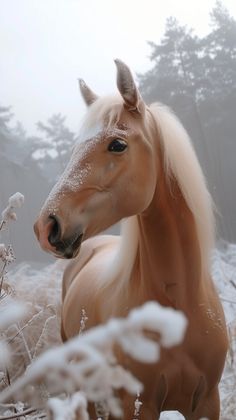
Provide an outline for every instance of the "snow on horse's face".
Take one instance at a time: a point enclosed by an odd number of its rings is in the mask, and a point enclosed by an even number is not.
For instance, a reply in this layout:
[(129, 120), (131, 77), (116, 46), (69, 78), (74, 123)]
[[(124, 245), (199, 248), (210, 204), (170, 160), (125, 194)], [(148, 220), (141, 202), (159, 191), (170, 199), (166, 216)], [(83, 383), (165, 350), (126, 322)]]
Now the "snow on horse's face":
[(141, 98), (128, 67), (116, 59), (117, 69), (117, 84), (121, 95), (98, 98), (81, 79), (80, 84), (81, 93), (88, 107), (87, 113), (79, 135), (79, 141), (75, 146), (70, 160), (60, 179), (54, 187), (44, 205), (35, 226), (35, 231), (43, 249), (63, 258), (72, 258), (78, 253), (82, 240), (92, 236), (106, 229), (120, 220), (129, 216), (143, 212), (149, 205), (153, 196), (156, 184), (157, 168), (153, 156), (152, 146), (149, 140), (151, 127), (146, 121), (150, 116)]

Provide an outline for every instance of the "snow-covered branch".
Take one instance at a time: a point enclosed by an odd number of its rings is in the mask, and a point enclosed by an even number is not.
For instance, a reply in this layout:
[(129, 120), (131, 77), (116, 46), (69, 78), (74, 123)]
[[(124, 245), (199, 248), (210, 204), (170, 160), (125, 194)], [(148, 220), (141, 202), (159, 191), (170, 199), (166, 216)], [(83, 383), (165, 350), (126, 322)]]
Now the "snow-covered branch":
[[(63, 345), (46, 352), (35, 361), (28, 369), (24, 377), (19, 378), (13, 385), (0, 394), (0, 402), (3, 402), (15, 396), (21, 400), (27, 399), (36, 404), (42, 404), (38, 400), (39, 396), (35, 386), (44, 383), (51, 394), (56, 395), (63, 393), (71, 395), (81, 390), (87, 401), (99, 402), (106, 401), (108, 409), (114, 416), (120, 416), (122, 412), (119, 402), (112, 392), (116, 389), (124, 388), (128, 392), (134, 395), (142, 391), (143, 385), (128, 371), (119, 365), (114, 355), (114, 345), (118, 345), (128, 355), (143, 363), (152, 363), (158, 360), (161, 345), (167, 347), (179, 344), (183, 338), (187, 323), (186, 319), (182, 313), (169, 308), (164, 308), (154, 302), (149, 302), (139, 308), (132, 310), (126, 319), (112, 319), (105, 325), (90, 330), (79, 336), (72, 339)], [(147, 332), (157, 333), (155, 339), (148, 336)]]
[[(11, 220), (18, 220), (15, 212), (15, 208), (19, 208), (23, 205), (24, 201), (24, 197), (21, 193), (17, 192), (9, 198), (8, 202), (8, 206), (2, 211), (2, 220), (0, 220), (0, 233), (7, 224)], [(6, 274), (6, 269), (7, 265), (14, 261), (15, 258), (13, 249), (11, 245), (6, 246), (4, 243), (0, 243), (0, 296), (1, 298), (4, 281), (4, 278)]]
[(8, 202), (8, 206), (2, 211), (2, 223), (6, 223), (10, 220), (17, 220), (17, 217), (15, 212), (14, 209), (22, 207), (22, 206), (24, 202), (24, 197), (21, 193), (17, 192), (9, 198)]

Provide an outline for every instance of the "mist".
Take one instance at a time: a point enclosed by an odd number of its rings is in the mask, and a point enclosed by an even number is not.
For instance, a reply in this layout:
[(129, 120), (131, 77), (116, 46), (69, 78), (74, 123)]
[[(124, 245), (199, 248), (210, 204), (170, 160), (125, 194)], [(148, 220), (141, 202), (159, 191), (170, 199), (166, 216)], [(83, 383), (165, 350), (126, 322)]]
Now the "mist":
[(236, 52), (236, 7), (234, 1), (226, 1), (222, 4), (211, 1), (198, 3), (198, 11), (193, 11), (190, 3), (168, 1), (160, 7), (156, 1), (138, 2), (107, 2), (57, 1), (39, 2), (25, 0), (21, 2), (11, 0), (1, 2), (0, 28), (2, 65), (0, 70), (1, 84), (0, 111), (0, 206), (3, 211), (9, 196), (18, 190), (25, 195), (25, 204), (19, 214), (17, 223), (3, 234), (14, 244), (18, 261), (53, 261), (39, 247), (33, 233), (33, 224), (46, 197), (68, 162), (72, 148), (77, 139), (80, 122), (85, 112), (85, 106), (78, 92), (77, 78), (82, 76), (97, 94), (108, 94), (116, 91), (114, 58), (119, 57), (129, 65), (135, 77), (141, 93), (147, 103), (158, 101), (170, 106), (181, 120), (191, 137), (216, 206), (217, 230), (217, 240), (236, 242), (236, 170), (235, 166), (236, 146), (235, 138), (236, 74), (235, 68)]

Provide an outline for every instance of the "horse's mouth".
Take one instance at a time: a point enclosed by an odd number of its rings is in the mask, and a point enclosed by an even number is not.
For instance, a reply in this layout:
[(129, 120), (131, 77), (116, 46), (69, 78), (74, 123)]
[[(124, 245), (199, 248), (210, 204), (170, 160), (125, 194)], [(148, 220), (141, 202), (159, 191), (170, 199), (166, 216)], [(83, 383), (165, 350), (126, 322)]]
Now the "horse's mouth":
[(58, 243), (55, 249), (55, 256), (59, 258), (66, 259), (71, 259), (76, 257), (79, 253), (80, 249), (83, 239), (83, 233), (79, 233), (81, 234), (76, 235), (71, 239), (66, 241), (62, 241)]

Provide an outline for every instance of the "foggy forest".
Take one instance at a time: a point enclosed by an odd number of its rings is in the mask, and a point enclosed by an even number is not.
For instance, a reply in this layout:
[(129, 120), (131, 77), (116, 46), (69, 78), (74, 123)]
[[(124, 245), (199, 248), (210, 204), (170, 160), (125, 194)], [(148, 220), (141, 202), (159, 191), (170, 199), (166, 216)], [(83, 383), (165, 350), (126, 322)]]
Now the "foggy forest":
[[(150, 69), (146, 73), (137, 75), (140, 91), (148, 104), (157, 101), (170, 106), (179, 117), (189, 133), (202, 166), (217, 209), (218, 238), (231, 242), (236, 242), (236, 234), (235, 169), (235, 110), (236, 68), (235, 21), (220, 2), (213, 10), (210, 16), (211, 22), (211, 31), (205, 38), (199, 38), (190, 28), (179, 25), (175, 18), (171, 17), (167, 20), (165, 32), (159, 45), (150, 42)], [(47, 258), (38, 252), (38, 248), (33, 242), (33, 234), (26, 226), (32, 225), (43, 201), (68, 162), (72, 148), (78, 136), (67, 127), (66, 115), (56, 114), (49, 116), (47, 121), (36, 121), (37, 135), (30, 138), (19, 120), (14, 127), (11, 122), (15, 108), (9, 104), (1, 104), (0, 113), (1, 177), (1, 203), (6, 203), (9, 194), (19, 190), (26, 195), (26, 202), (21, 214), (21, 221), (12, 233), (17, 254), (18, 261), (37, 260)], [(24, 236), (24, 250), (20, 245), (20, 238)], [(37, 194), (35, 194), (35, 185), (37, 185)]]
[[(191, 27), (181, 25), (173, 15), (167, 19), (164, 33), (159, 43), (149, 41), (149, 69), (142, 73), (136, 71), (135, 76), (140, 92), (146, 103), (161, 102), (173, 110), (189, 133), (206, 179), (209, 190), (214, 200), (216, 221), (216, 247), (212, 259), (212, 273), (226, 313), (227, 325), (230, 335), (230, 349), (221, 386), (221, 397), (222, 401), (221, 420), (234, 420), (236, 415), (236, 400), (235, 395), (236, 373), (235, 367), (236, 317), (236, 167), (235, 163), (236, 151), (236, 20), (221, 2), (217, 1), (209, 16), (210, 28), (208, 35), (200, 37)], [(61, 261), (55, 262), (53, 257), (41, 251), (33, 232), (33, 225), (44, 201), (66, 167), (75, 144), (79, 141), (78, 134), (70, 128), (66, 115), (55, 113), (43, 121), (35, 121), (36, 134), (29, 135), (21, 121), (14, 122), (14, 104), (0, 103), (0, 211), (4, 210), (10, 196), (19, 191), (24, 197), (24, 205), (17, 210), (17, 221), (2, 229), (0, 242), (13, 245), (14, 257), (6, 266), (2, 257), (0, 306), (7, 307), (7, 295), (16, 296), (32, 305), (28, 317), (20, 324), (14, 320), (17, 330), (10, 322), (4, 331), (0, 325), (1, 335), (8, 344), (13, 341), (13, 364), (7, 369), (3, 369), (0, 355), (0, 372), (1, 390), (5, 389), (24, 373), (27, 366), (32, 364), (37, 357), (53, 346), (60, 344), (60, 279), (65, 263)], [(37, 386), (47, 400), (51, 392), (50, 383), (42, 384), (32, 372), (15, 393), (19, 402), (9, 405), (0, 404), (0, 419), (14, 418), (14, 414), (18, 413), (18, 418), (87, 419), (86, 402), (81, 395), (70, 399), (60, 412), (59, 404), (52, 401), (46, 407), (33, 411), (34, 401), (27, 387), (31, 383)], [(163, 420), (183, 418), (179, 414), (167, 415), (162, 414)], [(132, 389), (136, 389), (134, 379), (126, 379)], [(136, 400), (136, 419), (139, 419), (139, 400)], [(119, 225), (108, 231), (119, 234)], [(81, 321), (82, 331), (86, 323), (86, 313)], [(152, 308), (146, 308), (144, 318), (150, 315)], [(133, 321), (132, 313), (127, 321), (130, 329)], [(84, 345), (88, 345), (90, 338), (84, 336)], [(74, 404), (76, 408), (71, 415), (68, 410)], [(110, 402), (116, 416), (115, 402)], [(140, 331), (139, 341), (145, 340)], [(20, 403), (26, 398), (30, 403)], [(62, 381), (61, 377), (58, 373), (57, 380)], [(46, 369), (42, 362), (40, 369)], [(58, 387), (58, 394), (64, 391)], [(123, 323), (119, 327), (122, 334)]]

